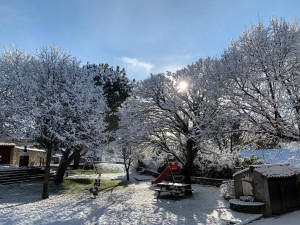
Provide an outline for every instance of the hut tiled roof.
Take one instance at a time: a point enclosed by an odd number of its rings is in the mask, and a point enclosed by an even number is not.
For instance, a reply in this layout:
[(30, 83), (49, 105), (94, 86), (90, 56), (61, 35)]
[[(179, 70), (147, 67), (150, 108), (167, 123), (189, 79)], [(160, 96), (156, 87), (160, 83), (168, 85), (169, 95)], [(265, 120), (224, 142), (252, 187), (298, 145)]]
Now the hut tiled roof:
[(300, 169), (291, 165), (287, 164), (263, 164), (261, 165), (253, 165), (246, 169), (239, 171), (232, 176), (235, 176), (245, 172), (251, 169), (252, 169), (267, 178), (280, 178), (291, 177), (297, 174), (300, 174)]
[(265, 164), (267, 165), (254, 166), (254, 170), (259, 173), (268, 178), (275, 178), (290, 177), (300, 173), (300, 172), (299, 168), (293, 166), (288, 164)]

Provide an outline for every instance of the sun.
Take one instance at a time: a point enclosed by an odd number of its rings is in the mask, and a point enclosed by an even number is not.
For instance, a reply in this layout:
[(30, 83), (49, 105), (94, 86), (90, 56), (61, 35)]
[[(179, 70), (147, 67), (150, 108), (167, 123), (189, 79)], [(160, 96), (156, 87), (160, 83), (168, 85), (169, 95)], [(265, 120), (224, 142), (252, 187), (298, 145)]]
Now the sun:
[(178, 86), (179, 90), (184, 91), (188, 88), (188, 83), (186, 81), (182, 81), (178, 83), (180, 84)]

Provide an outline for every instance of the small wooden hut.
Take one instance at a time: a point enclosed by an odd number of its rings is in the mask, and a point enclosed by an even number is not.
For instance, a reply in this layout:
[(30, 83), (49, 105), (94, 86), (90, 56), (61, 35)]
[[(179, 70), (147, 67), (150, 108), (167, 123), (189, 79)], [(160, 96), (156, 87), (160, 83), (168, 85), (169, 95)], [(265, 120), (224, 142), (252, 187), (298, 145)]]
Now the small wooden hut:
[(240, 198), (240, 196), (254, 196), (255, 201), (264, 202), (265, 204), (263, 208), (262, 213), (266, 216), (270, 216), (274, 214), (280, 214), (291, 211), (295, 209), (299, 208), (300, 204), (300, 172), (299, 168), (293, 166), (288, 164), (268, 164), (264, 165), (253, 165), (246, 169), (242, 170), (238, 172), (233, 175), (235, 192), (236, 198)]

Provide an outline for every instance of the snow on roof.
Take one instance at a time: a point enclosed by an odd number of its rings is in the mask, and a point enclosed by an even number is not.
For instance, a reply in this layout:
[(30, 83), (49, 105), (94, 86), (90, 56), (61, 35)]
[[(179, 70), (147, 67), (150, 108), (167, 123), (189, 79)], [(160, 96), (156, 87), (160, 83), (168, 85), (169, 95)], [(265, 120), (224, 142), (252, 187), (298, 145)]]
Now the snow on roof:
[(248, 171), (249, 169), (250, 168), (246, 168), (244, 169), (239, 171), (233, 174), (233, 178), (234, 177), (238, 175)]
[(290, 177), (300, 173), (300, 171), (298, 168), (288, 164), (270, 164), (268, 165), (260, 165), (254, 166), (254, 170), (259, 173), (268, 178), (275, 178), (286, 177)]
[[(27, 150), (32, 151), (42, 152), (46, 152), (44, 149), (30, 148), (27, 147)], [(22, 149), (23, 151), (24, 147), (22, 146), (16, 146), (16, 149)]]
[(0, 142), (0, 146), (15, 146), (15, 144), (13, 143), (6, 143)]
[(239, 171), (232, 176), (234, 176), (249, 171), (252, 167), (253, 169), (253, 170), (259, 173), (265, 177), (268, 178), (279, 178), (290, 177), (300, 173), (300, 169), (291, 165), (287, 164), (263, 164), (261, 165), (251, 165), (250, 168), (247, 168), (243, 170)]

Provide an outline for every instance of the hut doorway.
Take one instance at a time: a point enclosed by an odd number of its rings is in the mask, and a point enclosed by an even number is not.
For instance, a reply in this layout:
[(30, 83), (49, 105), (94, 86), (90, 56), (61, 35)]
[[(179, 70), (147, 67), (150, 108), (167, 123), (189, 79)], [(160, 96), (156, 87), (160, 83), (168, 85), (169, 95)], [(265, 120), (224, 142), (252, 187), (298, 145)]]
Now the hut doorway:
[(269, 189), (270, 201), (272, 210), (272, 214), (280, 214), (294, 210), (299, 205), (298, 200), (299, 199), (297, 185), (297, 181), (295, 176), (287, 178), (273, 178), (269, 179)]
[(15, 147), (11, 146), (0, 146), (0, 156), (1, 156), (0, 160), (0, 164), (10, 164), (10, 162), (12, 150)]

